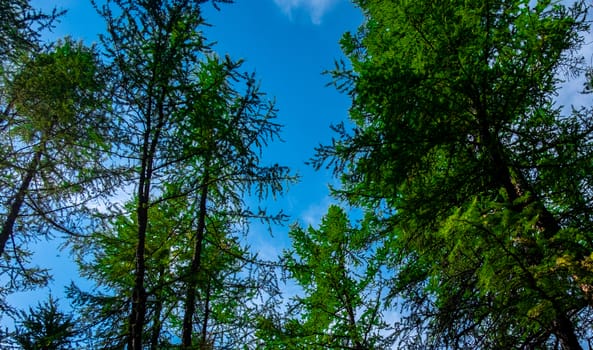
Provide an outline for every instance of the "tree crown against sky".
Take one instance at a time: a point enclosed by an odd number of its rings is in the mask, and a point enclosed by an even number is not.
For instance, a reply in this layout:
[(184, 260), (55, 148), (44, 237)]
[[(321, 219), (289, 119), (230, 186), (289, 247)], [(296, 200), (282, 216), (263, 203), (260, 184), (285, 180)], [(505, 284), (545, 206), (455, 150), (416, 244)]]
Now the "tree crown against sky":
[(21, 312), (19, 318), (16, 334), (16, 341), (21, 348), (25, 350), (63, 350), (72, 348), (77, 333), (75, 319), (74, 321), (73, 316), (60, 311), (58, 303), (50, 294), (47, 301), (41, 302), (34, 308), (29, 308), (29, 312)]
[(48, 13), (36, 9), (30, 4), (28, 0), (2, 0), (0, 3), (0, 31), (3, 35), (0, 39), (0, 60), (5, 62), (5, 60), (14, 58), (23, 53), (38, 48), (41, 42), (42, 31), (51, 28), (55, 25), (56, 21), (65, 12), (54, 9)]
[[(153, 334), (150, 347), (159, 347), (162, 339), (159, 333), (162, 323), (170, 323), (173, 316), (181, 319), (181, 347), (187, 349), (211, 343), (213, 311), (216, 277), (200, 278), (211, 262), (203, 260), (211, 242), (213, 221), (221, 220), (235, 227), (245, 227), (248, 221), (255, 218), (265, 221), (283, 220), (283, 214), (271, 215), (259, 208), (252, 209), (246, 198), (252, 195), (258, 200), (283, 193), (283, 186), (293, 180), (288, 168), (277, 164), (265, 165), (261, 160), (262, 149), (279, 134), (281, 126), (275, 122), (276, 109), (261, 91), (253, 75), (241, 72), (241, 61), (220, 57), (212, 51), (201, 28), (205, 25), (201, 5), (207, 1), (167, 1), (131, 2), (121, 0), (95, 6), (106, 22), (109, 30), (102, 37), (102, 45), (111, 63), (114, 111), (113, 116), (124, 125), (120, 149), (126, 159), (130, 159), (130, 182), (136, 191), (133, 210), (123, 215), (135, 215), (133, 250), (127, 252), (133, 263), (129, 271), (134, 277), (127, 294), (128, 303), (119, 303), (129, 310), (129, 318), (116, 320), (126, 329), (120, 333), (129, 349), (140, 349), (148, 342), (149, 324)], [(188, 215), (192, 218), (187, 226), (189, 250), (179, 271), (161, 271), (162, 265), (152, 262), (151, 239), (170, 244), (166, 239), (181, 239), (170, 232), (153, 232), (159, 215), (150, 208), (183, 198), (185, 206), (175, 206), (180, 212), (172, 214), (178, 218)], [(154, 290), (148, 289), (151, 277), (176, 273), (179, 283), (175, 290), (181, 299), (179, 304), (157, 299), (156, 304), (151, 299), (161, 295), (162, 284), (157, 284)], [(169, 313), (161, 317), (162, 307), (169, 307)], [(225, 271), (232, 278), (233, 265)], [(198, 309), (205, 303), (200, 320)]]
[[(113, 74), (107, 92), (114, 93), (109, 114), (116, 127), (126, 125), (113, 151), (129, 160), (131, 188), (136, 192), (113, 218), (78, 242), (82, 268), (106, 287), (106, 294), (73, 289), (73, 294), (116, 327), (94, 334), (106, 334), (115, 347), (213, 347), (239, 343), (224, 334), (240, 328), (251, 348), (348, 347), (357, 349), (398, 347), (415, 348), (550, 348), (579, 349), (590, 337), (592, 272), (590, 267), (591, 137), (590, 107), (561, 108), (557, 95), (562, 84), (590, 70), (577, 56), (587, 30), (586, 3), (570, 6), (550, 1), (502, 1), (433, 3), (426, 1), (354, 1), (366, 17), (358, 32), (345, 34), (341, 42), (350, 62), (334, 71), (337, 85), (352, 99), (351, 124), (338, 125), (336, 142), (319, 150), (315, 165), (334, 164), (343, 183), (335, 188), (336, 198), (366, 211), (360, 221), (349, 220), (343, 209), (331, 206), (318, 229), (292, 227), (293, 246), (277, 265), (301, 288), (288, 309), (252, 301), (263, 284), (272, 292), (278, 282), (269, 274), (253, 274), (243, 268), (255, 260), (236, 233), (254, 217), (268, 216), (250, 207), (258, 193), (281, 193), (286, 168), (258, 165), (267, 136), (277, 136), (276, 109), (265, 101), (253, 76), (240, 73), (240, 62), (213, 54), (202, 35), (202, 7), (196, 5), (184, 13), (178, 9), (188, 1), (123, 1), (110, 1), (111, 9), (97, 6), (109, 23), (104, 49)], [(233, 292), (243, 282), (254, 288), (245, 294)], [(68, 117), (68, 104), (57, 105), (58, 114)], [(404, 312), (393, 319), (383, 317), (396, 311), (401, 304)], [(299, 81), (290, 81), (295, 95)]]
[(2, 295), (20, 290), (36, 288), (47, 283), (48, 276), (43, 268), (30, 267), (31, 254), (29, 244), (51, 236), (59, 232), (81, 233), (86, 225), (78, 220), (83, 216), (85, 203), (103, 193), (116, 182), (106, 164), (110, 135), (109, 122), (104, 113), (108, 108), (103, 93), (105, 85), (101, 63), (95, 50), (71, 39), (66, 38), (42, 50), (24, 53), (14, 62), (3, 61), (7, 68), (4, 72), (2, 101), (4, 112), (2, 120), (2, 167), (0, 195), (2, 199), (2, 229), (0, 235), (0, 251), (7, 263), (1, 266), (7, 277)]
[[(577, 107), (566, 113), (555, 99), (563, 81), (584, 74), (589, 68), (578, 53), (588, 28), (586, 3), (579, 2), (569, 5), (549, 1), (421, 2), (393, 1), (357, 1), (368, 18), (357, 34), (346, 34), (341, 42), (354, 68), (335, 72), (340, 87), (352, 96), (351, 118), (355, 125), (352, 131), (337, 125), (338, 138), (332, 145), (319, 148), (317, 167), (328, 161), (336, 165), (344, 186), (336, 190), (337, 196), (374, 212), (381, 220), (378, 226), (390, 240), (383, 256), (394, 271), (391, 298), (401, 298), (408, 311), (400, 330), (403, 341), (427, 341), (426, 346), (462, 347), (551, 346), (556, 342), (563, 348), (580, 348), (579, 340), (587, 338), (586, 325), (591, 322), (588, 265), (591, 249), (589, 212), (591, 208), (591, 106)], [(418, 333), (419, 339), (408, 338)]]

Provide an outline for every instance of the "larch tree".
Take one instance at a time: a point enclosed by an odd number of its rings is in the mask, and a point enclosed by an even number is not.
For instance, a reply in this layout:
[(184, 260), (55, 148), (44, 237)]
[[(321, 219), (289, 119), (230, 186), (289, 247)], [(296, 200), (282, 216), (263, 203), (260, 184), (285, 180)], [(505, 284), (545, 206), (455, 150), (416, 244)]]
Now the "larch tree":
[(16, 330), (13, 338), (22, 350), (60, 350), (73, 349), (78, 332), (76, 328), (76, 322), (73, 315), (63, 312), (59, 308), (58, 302), (50, 295), (47, 301), (38, 304), (36, 308), (29, 308), (28, 312), (21, 311), (18, 318)]
[(40, 38), (43, 30), (50, 29), (56, 21), (64, 12), (54, 9), (51, 13), (47, 13), (34, 9), (29, 0), (0, 0), (0, 61), (3, 65), (9, 61), (16, 58), (23, 53), (36, 51), (40, 45)]
[(176, 130), (175, 114), (183, 103), (188, 87), (189, 73), (206, 49), (199, 27), (204, 23), (199, 6), (203, 1), (135, 1), (116, 0), (96, 7), (107, 23), (107, 33), (102, 36), (102, 42), (112, 66), (115, 112), (120, 114), (123, 128), (128, 132), (122, 140), (122, 155), (131, 161), (131, 165), (135, 172), (133, 179), (137, 203), (135, 209), (137, 227), (134, 258), (134, 280), (132, 287), (127, 343), (128, 349), (142, 349), (144, 328), (146, 321), (146, 239), (149, 222), (149, 209), (164, 192), (164, 173), (174, 165), (179, 156), (168, 145), (173, 142), (173, 135)]
[(289, 233), (292, 242), (290, 250), (285, 251), (282, 261), (289, 279), (295, 282), (299, 290), (286, 307), (286, 315), (281, 316), (279, 321), (272, 318), (260, 318), (258, 335), (264, 344), (259, 348), (268, 349), (351, 349), (355, 350), (390, 349), (393, 344), (393, 336), (388, 335), (391, 327), (383, 317), (384, 280), (376, 258), (378, 246), (367, 230), (366, 219), (358, 227), (350, 222), (345, 210), (333, 204), (322, 219), (319, 228), (310, 227), (306, 229), (294, 224)]
[(339, 136), (331, 145), (319, 147), (316, 166), (334, 166), (344, 185), (335, 192), (341, 198), (375, 213), (380, 223), (375, 227), (385, 241), (385, 262), (394, 274), (388, 300), (407, 307), (397, 331), (402, 347), (422, 341), (424, 348), (543, 348), (580, 349), (591, 336), (592, 311), (593, 193), (593, 127), (588, 96), (583, 94), (584, 106), (563, 107), (559, 97), (564, 83), (580, 83), (572, 78), (586, 76), (588, 68), (578, 53), (588, 26), (587, 12), (589, 5), (581, 1), (570, 4), (555, 1), (499, 0), (473, 1), (355, 1), (367, 18), (357, 33), (346, 33), (341, 42), (352, 68), (338, 66), (334, 72), (337, 86), (352, 97), (352, 130), (343, 125), (334, 126)]
[[(204, 21), (199, 6), (207, 1), (171, 0), (137, 1), (114, 0), (97, 9), (107, 22), (108, 32), (102, 38), (108, 59), (112, 63), (114, 108), (126, 132), (121, 144), (122, 159), (128, 159), (135, 174), (131, 182), (136, 192), (134, 254), (134, 280), (131, 288), (127, 343), (128, 349), (140, 349), (144, 346), (148, 296), (147, 276), (153, 274), (147, 262), (147, 249), (150, 245), (151, 208), (184, 197), (195, 219), (191, 241), (192, 255), (184, 275), (180, 277), (185, 285), (181, 341), (183, 349), (194, 347), (195, 318), (199, 278), (204, 265), (202, 251), (207, 241), (207, 228), (213, 218), (225, 218), (234, 225), (241, 226), (247, 219), (258, 218), (265, 220), (282, 219), (282, 215), (270, 215), (259, 209), (254, 210), (245, 205), (247, 196), (263, 197), (280, 193), (285, 182), (291, 180), (287, 167), (276, 165), (266, 166), (261, 164), (261, 153), (266, 144), (278, 136), (280, 125), (274, 122), (276, 111), (273, 104), (261, 93), (253, 75), (240, 73), (240, 63), (227, 58), (223, 59), (213, 54), (201, 31)], [(227, 3), (232, 1), (222, 0), (213, 2)]]
[(24, 56), (13, 74), (6, 74), (6, 111), (2, 120), (0, 192), (2, 207), (0, 214), (0, 253), (2, 257), (2, 274), (7, 274), (9, 283), (2, 294), (24, 287), (31, 287), (45, 283), (46, 274), (39, 270), (25, 268), (30, 253), (26, 243), (44, 238), (58, 231), (79, 234), (82, 223), (79, 219), (84, 204), (105, 192), (112, 183), (111, 170), (107, 167), (105, 153), (110, 147), (109, 140), (111, 133), (104, 94), (104, 79), (102, 66), (95, 50), (66, 38), (45, 51)]

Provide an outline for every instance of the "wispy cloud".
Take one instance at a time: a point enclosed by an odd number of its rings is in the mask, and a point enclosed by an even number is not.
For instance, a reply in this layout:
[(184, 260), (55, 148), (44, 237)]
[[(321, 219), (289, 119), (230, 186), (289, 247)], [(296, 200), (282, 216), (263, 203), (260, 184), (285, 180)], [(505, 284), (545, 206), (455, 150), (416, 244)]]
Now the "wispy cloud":
[(329, 196), (325, 196), (320, 202), (312, 204), (306, 209), (303, 212), (300, 216), (301, 221), (306, 226), (310, 226), (317, 227), (321, 223), (322, 217), (326, 214), (329, 207), (334, 202)]
[(280, 8), (285, 14), (291, 18), (294, 11), (299, 9), (304, 10), (308, 12), (312, 22), (315, 24), (321, 24), (321, 20), (325, 13), (331, 9), (339, 0), (273, 0)]

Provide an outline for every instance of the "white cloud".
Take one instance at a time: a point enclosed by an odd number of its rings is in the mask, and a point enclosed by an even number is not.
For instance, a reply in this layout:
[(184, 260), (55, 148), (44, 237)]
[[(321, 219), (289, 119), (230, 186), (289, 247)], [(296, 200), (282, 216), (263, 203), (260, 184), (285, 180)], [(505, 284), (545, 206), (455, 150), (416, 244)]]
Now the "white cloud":
[(274, 0), (274, 1), (286, 15), (292, 18), (293, 11), (298, 9), (302, 9), (308, 12), (312, 22), (317, 25), (321, 23), (321, 20), (324, 14), (332, 8), (339, 0)]
[(320, 202), (312, 204), (306, 209), (303, 212), (300, 217), (301, 221), (307, 226), (311, 225), (311, 226), (315, 227), (319, 226), (324, 215), (326, 215), (328, 209), (330, 205), (335, 202), (329, 196), (325, 196)]

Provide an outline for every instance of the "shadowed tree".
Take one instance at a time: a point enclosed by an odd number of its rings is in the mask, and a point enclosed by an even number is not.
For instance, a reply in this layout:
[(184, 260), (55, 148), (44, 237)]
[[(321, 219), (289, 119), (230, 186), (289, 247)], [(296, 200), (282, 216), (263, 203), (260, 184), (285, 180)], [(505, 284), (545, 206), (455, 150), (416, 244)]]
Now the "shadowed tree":
[(591, 162), (593, 158), (591, 107), (561, 108), (557, 97), (563, 82), (588, 70), (575, 52), (581, 47), (587, 27), (587, 4), (580, 1), (568, 5), (557, 1), (391, 1), (355, 1), (367, 18), (357, 34), (346, 33), (341, 42), (353, 69), (336, 68), (336, 84), (353, 98), (350, 114), (354, 127), (336, 126), (339, 137), (332, 145), (318, 148), (317, 167), (329, 164), (341, 175), (343, 186), (335, 194), (374, 213), (381, 220), (376, 229), (386, 241), (385, 257), (394, 274), (389, 301), (401, 300), (408, 310), (398, 329), (402, 345), (409, 346), (420, 339), (430, 348), (543, 348), (582, 349), (581, 343), (590, 338), (593, 236), (591, 215), (593, 186)]
[(24, 350), (59, 350), (74, 349), (74, 339), (78, 333), (75, 327), (75, 322), (72, 316), (59, 310), (57, 301), (50, 296), (47, 301), (38, 304), (35, 309), (29, 308), (28, 312), (21, 311), (17, 324), (14, 338), (19, 346)]
[[(110, 125), (105, 110), (103, 71), (95, 50), (66, 38), (45, 52), (24, 57), (15, 74), (8, 78), (7, 89), (9, 111), (4, 118), (1, 130), (0, 195), (2, 206), (0, 210), (0, 254), (2, 258), (2, 273), (10, 276), (6, 291), (45, 283), (46, 275), (25, 268), (28, 257), (27, 243), (47, 237), (56, 230), (68, 233), (80, 233), (81, 223), (78, 219), (82, 213), (83, 204), (103, 193), (112, 183), (111, 171), (106, 167), (105, 152), (109, 149)], [(19, 277), (23, 277), (24, 285), (16, 282)]]

